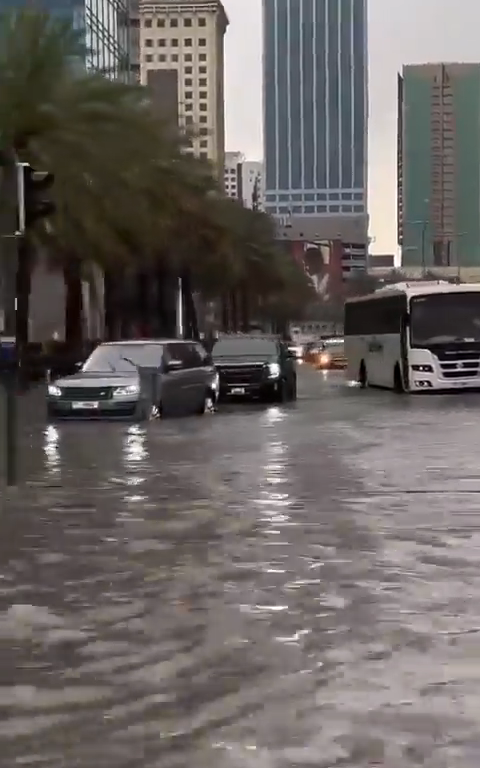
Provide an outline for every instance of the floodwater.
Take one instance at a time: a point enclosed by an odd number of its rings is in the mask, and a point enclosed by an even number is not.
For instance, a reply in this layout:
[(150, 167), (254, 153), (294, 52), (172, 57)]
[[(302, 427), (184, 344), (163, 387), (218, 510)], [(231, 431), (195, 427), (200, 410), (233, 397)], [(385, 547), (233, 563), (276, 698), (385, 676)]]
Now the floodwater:
[(43, 766), (50, 768), (361, 768), (365, 766), (448, 768), (476, 768), (480, 751), (480, 396), (403, 397), (348, 388), (340, 374), (325, 375), (302, 369), (299, 375), (299, 402), (285, 407), (237, 406), (201, 418), (151, 423), (145, 427), (117, 424), (68, 424), (46, 428), (39, 402), (23, 407), (21, 449), (24, 483), (20, 489), (5, 493), (0, 518), (0, 766)]

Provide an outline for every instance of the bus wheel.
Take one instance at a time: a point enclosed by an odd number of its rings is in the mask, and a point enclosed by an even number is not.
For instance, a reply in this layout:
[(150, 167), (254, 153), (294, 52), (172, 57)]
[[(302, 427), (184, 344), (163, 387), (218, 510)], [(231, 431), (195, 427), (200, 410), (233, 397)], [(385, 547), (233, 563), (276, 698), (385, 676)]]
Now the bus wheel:
[(394, 371), (394, 391), (400, 394), (404, 393), (404, 386), (400, 369), (400, 367), (397, 362)]
[(358, 377), (358, 381), (360, 385), (361, 388), (363, 389), (367, 388), (368, 384), (367, 372), (365, 364), (363, 360), (362, 360), (359, 371)]

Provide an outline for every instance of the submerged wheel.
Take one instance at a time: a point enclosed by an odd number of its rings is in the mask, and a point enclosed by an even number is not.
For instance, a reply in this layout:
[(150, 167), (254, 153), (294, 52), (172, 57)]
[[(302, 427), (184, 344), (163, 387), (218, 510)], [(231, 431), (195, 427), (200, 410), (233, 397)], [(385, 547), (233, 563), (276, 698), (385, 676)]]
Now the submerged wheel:
[(197, 415), (203, 415), (206, 413), (212, 413), (215, 411), (216, 399), (214, 393), (210, 390), (206, 390), (203, 400), (199, 407), (197, 411)]
[(399, 364), (397, 363), (394, 369), (394, 374), (393, 378), (394, 390), (397, 394), (404, 394), (405, 390), (403, 381)]

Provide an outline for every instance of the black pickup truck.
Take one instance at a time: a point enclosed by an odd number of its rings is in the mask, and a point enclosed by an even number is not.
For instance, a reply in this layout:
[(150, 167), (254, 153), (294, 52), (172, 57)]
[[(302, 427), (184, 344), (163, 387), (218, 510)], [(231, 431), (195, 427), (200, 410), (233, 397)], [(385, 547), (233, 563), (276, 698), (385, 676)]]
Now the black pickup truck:
[(220, 398), (254, 398), (269, 402), (284, 402), (296, 400), (297, 394), (296, 360), (284, 342), (275, 338), (253, 335), (231, 335), (220, 338), (213, 347), (212, 357), (220, 378)]

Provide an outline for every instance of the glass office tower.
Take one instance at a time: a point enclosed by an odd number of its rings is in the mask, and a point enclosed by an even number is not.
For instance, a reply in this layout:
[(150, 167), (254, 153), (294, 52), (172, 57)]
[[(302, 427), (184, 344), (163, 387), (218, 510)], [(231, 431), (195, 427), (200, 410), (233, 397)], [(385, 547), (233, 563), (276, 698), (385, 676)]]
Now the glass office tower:
[[(85, 35), (85, 66), (89, 69), (100, 71), (110, 78), (115, 79), (129, 80), (131, 76), (129, 33), (129, 0), (44, 0), (34, 6), (63, 19), (70, 19), (75, 28), (83, 31)], [(13, 10), (28, 7), (27, 3), (17, 0), (0, 0), (0, 11)]]
[(266, 173), (266, 210), (277, 215), (321, 216), (367, 215), (367, 127), (368, 117), (367, 0), (263, 0), (264, 50), (264, 142)]

